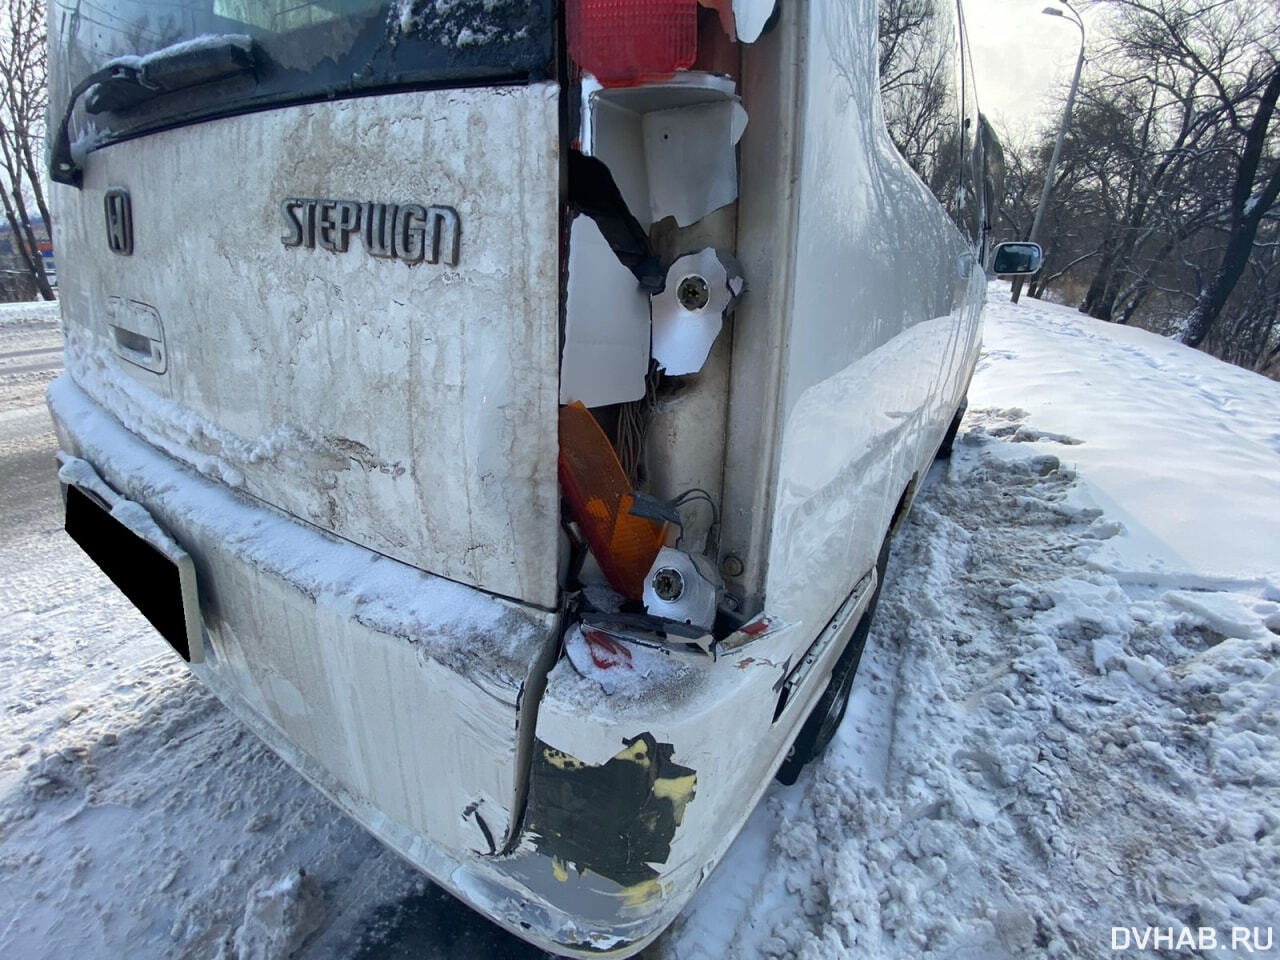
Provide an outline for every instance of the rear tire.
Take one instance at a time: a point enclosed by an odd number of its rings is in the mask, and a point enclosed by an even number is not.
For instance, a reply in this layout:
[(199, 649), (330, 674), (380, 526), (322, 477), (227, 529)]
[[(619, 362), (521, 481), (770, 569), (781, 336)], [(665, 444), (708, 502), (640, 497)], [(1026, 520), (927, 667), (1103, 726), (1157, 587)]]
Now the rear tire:
[(955, 413), (951, 423), (936, 454), (936, 459), (950, 459), (955, 441), (965, 413), (967, 409), (967, 397), (962, 400)]
[(876, 563), (877, 581), (874, 593), (834, 667), (826, 689), (803, 724), (788, 754), (775, 775), (777, 780), (784, 785), (794, 784), (804, 766), (823, 753), (834, 737), (846, 713), (856, 673), (877, 607), (889, 553), (889, 541), (886, 537)]

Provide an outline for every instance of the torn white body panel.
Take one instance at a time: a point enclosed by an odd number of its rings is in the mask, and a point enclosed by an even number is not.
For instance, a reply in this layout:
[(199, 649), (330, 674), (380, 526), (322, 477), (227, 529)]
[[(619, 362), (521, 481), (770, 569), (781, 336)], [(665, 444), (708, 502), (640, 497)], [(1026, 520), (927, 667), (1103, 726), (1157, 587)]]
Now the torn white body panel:
[(738, 193), (736, 145), (747, 125), (747, 116), (729, 78), (691, 72), (664, 83), (626, 88), (594, 90), (587, 98), (587, 119), (584, 124), (584, 152), (598, 157), (608, 166), (631, 213), (646, 227), (671, 215), (682, 228), (694, 223), (711, 212), (734, 201)]
[[(548, 607), (555, 605), (559, 224), (557, 86), (421, 91), (308, 104), (231, 116), (114, 144), (94, 153), (81, 191), (54, 191), (56, 244), (69, 252), (59, 280), (67, 328), (67, 368), (81, 386), (138, 436), (182, 461), (302, 520), (421, 569)], [(361, 230), (335, 243), (333, 218), (360, 212), (361, 205), (383, 209), (440, 206), (456, 212), (458, 259), (452, 267), (449, 222), (442, 222), (438, 263), (430, 243), (415, 244), (413, 220), (404, 217), (406, 258), (373, 255)], [(129, 257), (108, 252), (103, 241), (103, 197), (107, 187), (130, 190), (135, 250)], [(305, 203), (339, 203), (309, 220)], [(288, 198), (314, 198), (290, 209), (281, 209)], [(132, 319), (122, 320), (119, 304), (132, 304)], [(298, 235), (314, 226), (313, 246)]]
[(652, 296), (652, 354), (655, 361), (670, 375), (695, 374), (702, 368), (723, 324), (723, 315), (743, 288), (743, 280), (732, 264), (733, 274), (714, 249), (707, 248), (679, 259), (669, 268), (663, 292)]
[[(644, 696), (634, 696), (632, 685), (620, 682), (616, 694), (606, 696), (596, 675), (583, 676), (563, 659), (551, 672), (538, 715), (533, 780), (522, 842), (506, 867), (536, 894), (574, 901), (584, 929), (615, 932), (627, 926), (631, 952), (641, 947), (670, 923), (725, 852), (785, 756), (796, 726), (821, 694), (821, 684), (809, 684), (773, 719), (781, 685), (795, 664), (789, 653), (801, 638), (786, 625), (762, 631), (744, 646), (723, 650), (714, 660), (702, 653), (673, 650), (662, 655), (679, 668), (652, 673)], [(613, 797), (584, 811), (583, 821), (596, 814), (609, 825), (584, 822), (579, 827), (595, 841), (577, 850), (560, 851), (560, 871), (545, 855), (556, 848), (529, 826), (555, 812), (555, 794), (538, 789), (538, 755), (561, 759), (567, 768), (605, 769), (629, 758), (644, 763), (655, 799), (669, 799), (679, 818), (670, 833), (655, 838), (648, 826), (665, 805), (655, 802), (613, 806)], [(828, 671), (871, 596), (868, 588), (851, 598), (813, 646), (815, 674)], [(633, 840), (649, 858), (644, 871), (609, 854)]]
[(565, 332), (560, 381), (560, 403), (580, 402), (589, 407), (637, 400), (644, 395), (650, 345), (650, 321), (648, 300), (631, 271), (620, 262), (593, 220), (584, 214), (573, 221), (570, 232)]
[(747, 114), (736, 99), (722, 103), (708, 103), (644, 114), (643, 123), (651, 223), (672, 215), (679, 226), (688, 226), (712, 211), (736, 200), (738, 188), (735, 147), (746, 127)]
[(732, 5), (736, 31), (739, 40), (745, 43), (753, 43), (758, 40), (766, 24), (772, 15), (778, 0), (732, 0)]

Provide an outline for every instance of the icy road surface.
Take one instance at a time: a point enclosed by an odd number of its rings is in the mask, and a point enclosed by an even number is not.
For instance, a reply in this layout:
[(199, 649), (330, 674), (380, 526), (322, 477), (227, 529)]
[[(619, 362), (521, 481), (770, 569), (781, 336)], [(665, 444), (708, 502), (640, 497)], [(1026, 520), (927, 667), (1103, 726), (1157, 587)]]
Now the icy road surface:
[[(935, 466), (898, 541), (847, 719), (827, 757), (792, 788), (772, 787), (728, 857), (648, 958), (828, 957), (973, 959), (1280, 956), (1280, 494), (1280, 386), (1164, 340), (1029, 300), (1012, 307), (998, 284), (987, 312), (986, 346), (954, 461)], [(538, 955), (426, 885), (272, 756), (190, 678), (175, 656), (63, 535), (42, 389), (56, 368), (57, 332), (48, 315), (6, 307), (0, 322), (0, 957), (254, 958), (515, 957)], [(1114, 928), (1151, 929), (1213, 928), (1219, 949), (1112, 950)], [(1233, 926), (1243, 929), (1267, 950), (1230, 949)]]

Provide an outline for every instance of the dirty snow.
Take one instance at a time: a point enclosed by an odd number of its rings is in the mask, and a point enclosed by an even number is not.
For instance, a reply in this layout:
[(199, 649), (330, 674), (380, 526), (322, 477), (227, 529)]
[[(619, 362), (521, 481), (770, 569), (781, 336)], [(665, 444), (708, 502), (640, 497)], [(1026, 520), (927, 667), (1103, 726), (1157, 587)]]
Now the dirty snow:
[(102, 339), (81, 334), (68, 340), (67, 349), (80, 386), (101, 406), (114, 411), (126, 428), (172, 458), (188, 465), (230, 487), (244, 487), (243, 466), (278, 459), (283, 469), (295, 469), (299, 459), (323, 452), (325, 444), (290, 424), (275, 425), (268, 434), (252, 438), (242, 437), (197, 414), (190, 408), (161, 395), (137, 382), (111, 355), (104, 355)]
[[(1280, 510), (1280, 386), (1151, 335), (1097, 323), (1059, 306), (1007, 302), (1007, 286), (993, 286), (985, 346), (954, 460), (935, 466), (898, 541), (847, 719), (828, 754), (791, 788), (772, 786), (728, 856), (649, 957), (925, 957), (982, 960), (1037, 957), (1280, 957), (1272, 929), (1280, 923)], [(0, 504), (0, 909), (0, 956), (260, 959), (538, 955), (428, 886), (277, 760), (199, 686), (147, 625), (61, 534), (51, 433), (40, 400), (57, 334), (48, 320), (0, 309)], [(1111, 950), (1113, 928), (1214, 929), (1220, 948)], [(1232, 926), (1242, 927), (1273, 945), (1257, 952), (1229, 948)]]
[(552, 682), (566, 685), (572, 691), (569, 695), (585, 704), (601, 702), (600, 692), (617, 699), (642, 700), (646, 689), (671, 686), (687, 679), (694, 668), (687, 661), (662, 648), (649, 647), (636, 643), (623, 645), (601, 631), (575, 626), (565, 634), (564, 644), (566, 656), (573, 669), (569, 672), (563, 664), (558, 664)]
[[(443, 47), (453, 46), (459, 48), (520, 40), (528, 35), (528, 25), (517, 26), (521, 17), (528, 15), (528, 5), (514, 0), (396, 0), (389, 13), (388, 21), (394, 32), (393, 37), (418, 33), (430, 36), (435, 43)], [(502, 24), (495, 19), (495, 15), (503, 15)]]

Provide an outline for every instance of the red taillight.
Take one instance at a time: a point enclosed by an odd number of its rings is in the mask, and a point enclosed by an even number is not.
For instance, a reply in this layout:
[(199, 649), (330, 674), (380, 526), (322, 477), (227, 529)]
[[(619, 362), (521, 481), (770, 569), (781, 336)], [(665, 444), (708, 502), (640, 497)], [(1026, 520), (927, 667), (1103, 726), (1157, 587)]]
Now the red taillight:
[(692, 65), (697, 53), (697, 0), (569, 0), (566, 4), (566, 25), (570, 56), (580, 68), (593, 74), (604, 86), (623, 86), (651, 79), (659, 79)]

